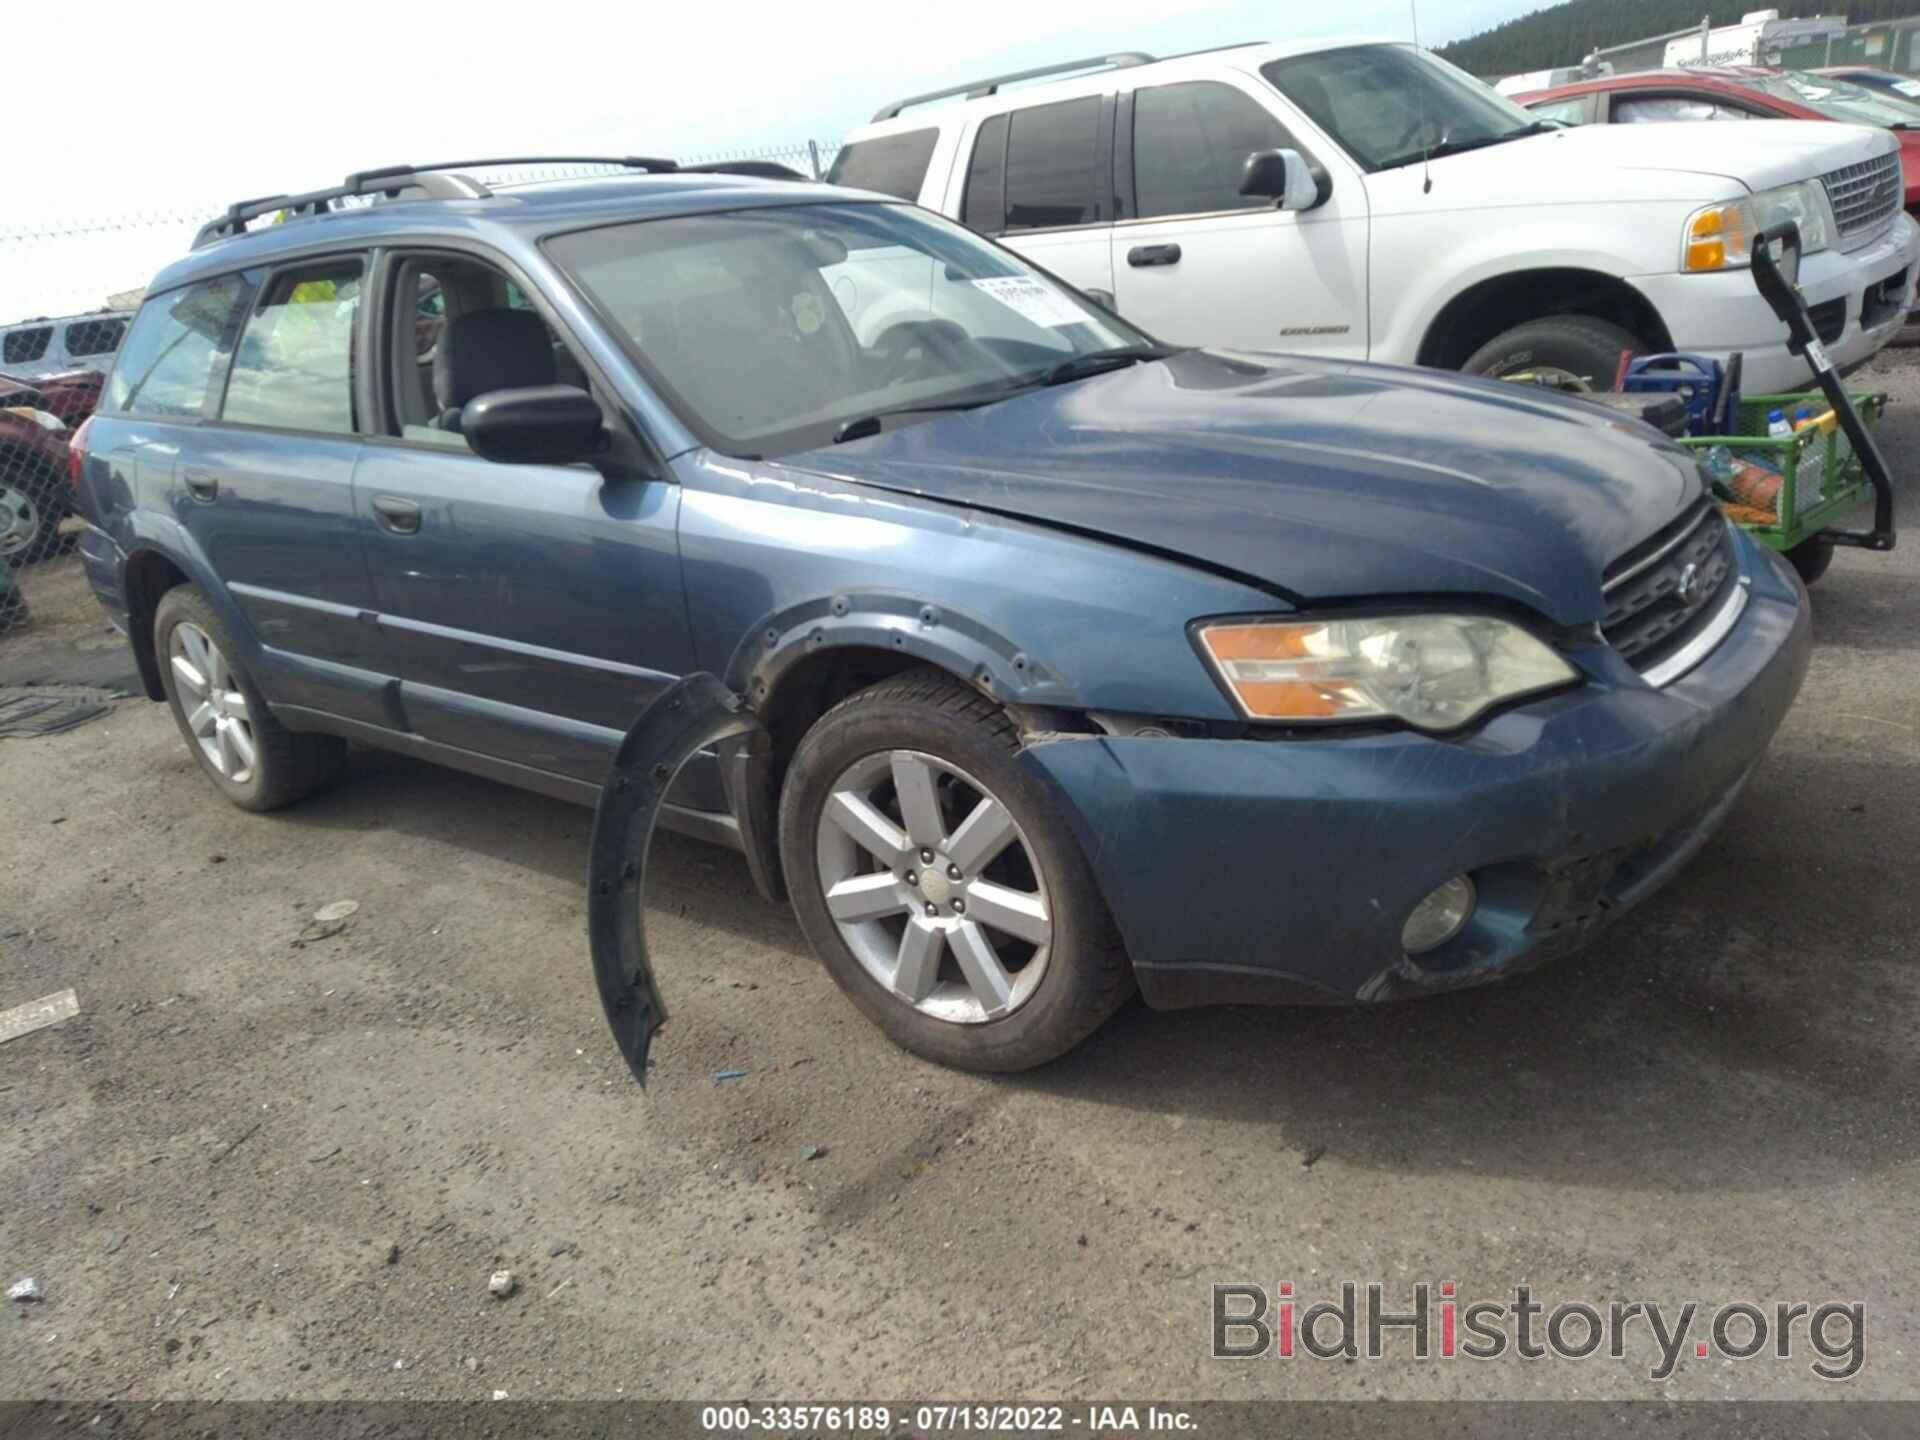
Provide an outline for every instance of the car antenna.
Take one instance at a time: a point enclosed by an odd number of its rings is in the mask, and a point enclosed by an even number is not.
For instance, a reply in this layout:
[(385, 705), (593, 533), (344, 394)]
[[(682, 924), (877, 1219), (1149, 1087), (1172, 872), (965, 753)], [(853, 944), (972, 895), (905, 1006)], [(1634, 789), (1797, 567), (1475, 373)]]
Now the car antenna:
[[(1431, 144), (1423, 142), (1426, 132), (1424, 109), (1424, 92), (1420, 92), (1419, 101), (1419, 118), (1423, 141), (1422, 161), (1423, 165), (1423, 195), (1430, 194), (1432, 187), (1430, 164)], [(1418, 17), (1417, 8), (1418, 0), (1409, 0), (1413, 44), (1417, 50), (1419, 46)]]

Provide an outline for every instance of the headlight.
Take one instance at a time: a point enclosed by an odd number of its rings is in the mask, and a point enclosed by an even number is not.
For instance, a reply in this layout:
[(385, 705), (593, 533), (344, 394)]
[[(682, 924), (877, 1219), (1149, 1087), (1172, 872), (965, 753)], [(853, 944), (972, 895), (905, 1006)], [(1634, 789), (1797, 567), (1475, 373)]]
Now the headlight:
[(1246, 718), (1308, 724), (1397, 718), (1421, 729), (1444, 730), (1460, 726), (1496, 704), (1574, 681), (1578, 673), (1554, 651), (1520, 627), (1493, 617), (1466, 615), (1419, 615), (1290, 621), (1210, 622), (1197, 628), (1197, 640)]
[(1799, 225), (1802, 255), (1816, 253), (1830, 246), (1834, 224), (1822, 184), (1814, 179), (1761, 192), (1740, 200), (1724, 202), (1698, 210), (1687, 221), (1683, 237), (1683, 271), (1707, 272), (1748, 266), (1753, 238), (1768, 226), (1790, 219)]

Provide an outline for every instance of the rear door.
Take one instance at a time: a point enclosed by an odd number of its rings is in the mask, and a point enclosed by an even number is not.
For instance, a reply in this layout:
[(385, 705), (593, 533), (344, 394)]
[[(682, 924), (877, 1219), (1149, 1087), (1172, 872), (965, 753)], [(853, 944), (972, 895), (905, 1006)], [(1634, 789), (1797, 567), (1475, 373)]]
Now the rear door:
[[(678, 486), (658, 475), (632, 474), (610, 480), (588, 465), (510, 465), (481, 459), (450, 424), (449, 414), (470, 397), (439, 376), (440, 347), (455, 343), (461, 316), (483, 309), (532, 309), (528, 288), (480, 256), (394, 253), (383, 278), (387, 433), (368, 445), (357, 474), (358, 533), (371, 577), (384, 670), (399, 681), (399, 722), (427, 741), (583, 784), (599, 785), (623, 735), (650, 699), (688, 667), (688, 637), (677, 550)], [(541, 383), (590, 384), (569, 346), (549, 327), (550, 363), (523, 367), (505, 386)], [(690, 775), (675, 799), (702, 809), (724, 809), (715, 774)]]
[(1369, 341), (1367, 293), (1367, 199), (1365, 189), (1341, 157), (1328, 172), (1326, 202), (1309, 211), (1279, 211), (1269, 199), (1238, 194), (1247, 155), (1265, 149), (1295, 149), (1320, 164), (1274, 113), (1271, 98), (1221, 78), (1143, 87), (1122, 98), (1119, 115), (1119, 189), (1123, 215), (1112, 231), (1112, 269), (1119, 314), (1170, 342), (1366, 358)]
[(1113, 295), (1111, 236), (1114, 211), (1111, 176), (1114, 97), (1090, 95), (988, 116), (975, 127), (959, 208), (962, 222), (978, 232), (998, 239), (1076, 287), (1107, 303)]
[(181, 449), (174, 477), (176, 511), (265, 649), (263, 687), (275, 702), (368, 720), (381, 713), (371, 628), (364, 620), (370, 585), (354, 535), (353, 477), (366, 408), (359, 365), (361, 297), (369, 257), (350, 252), (242, 275), (253, 297), (206, 422)]

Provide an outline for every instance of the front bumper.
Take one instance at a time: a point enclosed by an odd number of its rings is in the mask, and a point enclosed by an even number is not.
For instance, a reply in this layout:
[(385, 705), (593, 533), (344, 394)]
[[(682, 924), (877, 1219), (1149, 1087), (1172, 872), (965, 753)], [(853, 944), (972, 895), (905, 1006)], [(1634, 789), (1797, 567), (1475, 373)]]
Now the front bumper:
[[(1742, 389), (1751, 395), (1809, 389), (1813, 377), (1805, 359), (1788, 353), (1784, 328), (1755, 288), (1752, 272), (1742, 269), (1708, 274), (1669, 274), (1633, 277), (1632, 282), (1657, 309), (1672, 336), (1676, 350), (1724, 360), (1736, 351), (1743, 355)], [(1831, 249), (1803, 259), (1799, 285), (1835, 366), (1845, 372), (1872, 359), (1904, 326), (1920, 267), (1920, 224), (1903, 212), (1879, 239), (1852, 253)]]
[[(1671, 876), (1712, 836), (1788, 710), (1804, 675), (1811, 643), (1805, 592), (1787, 564), (1741, 536), (1738, 544), (1751, 599), (1737, 626), (1709, 657), (1664, 690), (1652, 690), (1608, 650), (1583, 686), (1500, 714), (1464, 739), (1436, 739), (1408, 731), (1322, 740), (1214, 740), (1102, 737), (1052, 739), (1029, 746), (1022, 758), (1056, 785), (1133, 959), (1145, 998), (1159, 1008), (1214, 1003), (1355, 1003), (1482, 983), (1572, 950)], [(1437, 950), (1410, 960), (1399, 941), (1408, 912), (1433, 888), (1462, 871), (1473, 875), (1481, 902), (1465, 930)]]

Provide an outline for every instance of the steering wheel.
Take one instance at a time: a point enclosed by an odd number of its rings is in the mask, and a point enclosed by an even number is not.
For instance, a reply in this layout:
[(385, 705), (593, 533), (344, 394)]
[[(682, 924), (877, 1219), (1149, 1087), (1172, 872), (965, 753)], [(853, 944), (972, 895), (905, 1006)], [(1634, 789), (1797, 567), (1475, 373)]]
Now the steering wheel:
[(888, 384), (897, 384), (933, 373), (935, 365), (941, 360), (956, 361), (961, 348), (973, 343), (965, 329), (951, 320), (927, 318), (895, 322), (882, 331), (871, 348), (871, 353), (886, 375)]

